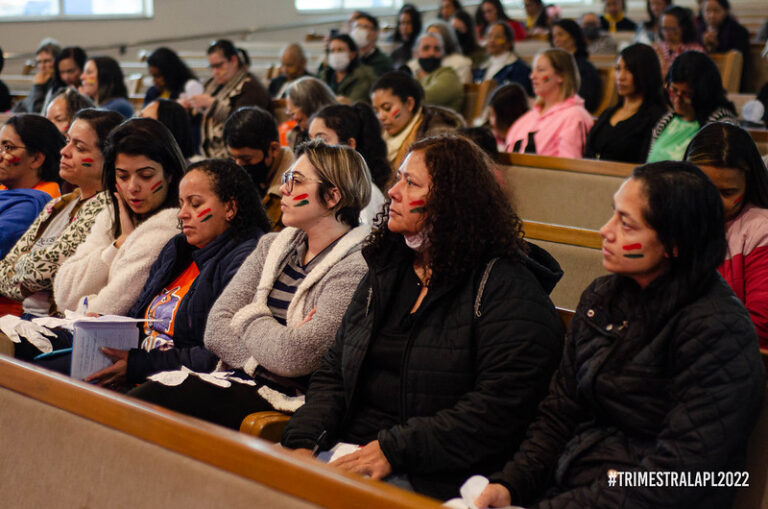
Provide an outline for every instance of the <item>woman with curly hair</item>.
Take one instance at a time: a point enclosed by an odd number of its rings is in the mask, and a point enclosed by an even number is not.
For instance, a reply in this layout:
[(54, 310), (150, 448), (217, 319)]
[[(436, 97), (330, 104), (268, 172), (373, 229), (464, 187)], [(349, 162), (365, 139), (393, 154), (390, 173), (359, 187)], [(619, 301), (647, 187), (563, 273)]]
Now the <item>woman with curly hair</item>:
[(369, 269), (356, 291), (331, 348), (311, 380), (306, 403), (291, 419), (283, 436), (282, 445), (309, 455), (315, 446), (326, 452), (342, 442), (359, 445), (352, 453), (334, 460), (331, 465), (439, 498), (449, 498), (471, 471), (489, 472), (503, 463), (504, 456), (518, 447), (561, 355), (563, 328), (547, 293), (562, 275), (558, 265), (546, 252), (528, 244), (522, 239), (521, 224), (489, 170), (489, 160), (477, 146), (462, 136), (431, 137), (414, 144), (389, 191), (390, 203), (362, 251)]
[(85, 379), (100, 385), (115, 387), (142, 382), (153, 373), (186, 367), (202, 371), (212, 371), (218, 359), (203, 347), (203, 335), (208, 314), (215, 301), (256, 246), (259, 239), (270, 227), (253, 182), (242, 168), (230, 160), (210, 159), (191, 164), (178, 186), (179, 205), (178, 218), (182, 231), (166, 243), (150, 270), (148, 278), (136, 302), (128, 312), (128, 316), (147, 320), (141, 327), (141, 346), (128, 351), (106, 348), (102, 351), (115, 363)]

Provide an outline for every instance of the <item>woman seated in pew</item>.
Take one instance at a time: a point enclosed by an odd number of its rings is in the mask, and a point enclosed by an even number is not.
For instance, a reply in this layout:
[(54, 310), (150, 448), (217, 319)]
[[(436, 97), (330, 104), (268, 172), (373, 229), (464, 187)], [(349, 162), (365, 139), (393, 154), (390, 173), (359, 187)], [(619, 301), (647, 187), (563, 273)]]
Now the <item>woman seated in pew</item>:
[(478, 67), (486, 60), (487, 56), (486, 50), (478, 42), (476, 36), (475, 25), (472, 16), (464, 10), (459, 10), (452, 18), (450, 22), (455, 31), (457, 39), (463, 55), (470, 58), (472, 62), (472, 68), (474, 69)]
[(87, 58), (86, 52), (81, 48), (77, 46), (69, 46), (62, 49), (60, 53), (56, 56), (53, 66), (53, 84), (46, 94), (41, 113), (45, 114), (54, 96), (58, 95), (63, 89), (68, 88), (76, 90), (81, 86), (81, 77)]
[(62, 134), (66, 136), (76, 113), (82, 109), (89, 108), (95, 108), (95, 105), (91, 99), (71, 88), (67, 87), (60, 90), (51, 100), (44, 114), (58, 129)]
[(77, 187), (73, 192), (48, 202), (35, 220), (0, 263), (0, 316), (4, 314), (46, 316), (52, 311), (52, 282), (60, 266), (87, 237), (98, 214), (107, 206), (109, 199), (103, 189), (102, 177), (103, 153), (108, 133), (124, 119), (118, 113), (104, 110), (86, 109), (77, 112), (67, 137), (67, 143), (61, 151), (59, 177)]
[(487, 80), (494, 80), (499, 85), (510, 83), (516, 83), (523, 87), (527, 94), (532, 95), (533, 91), (530, 78), (531, 69), (514, 51), (514, 42), (512, 29), (505, 22), (496, 22), (489, 26), (486, 37), (486, 49), (489, 56), (487, 61), (478, 69), (474, 73), (474, 81), (478, 83)]
[(579, 96), (585, 100), (585, 108), (592, 113), (599, 107), (602, 100), (602, 83), (600, 75), (595, 67), (589, 60), (589, 55), (586, 42), (580, 26), (574, 21), (570, 19), (554, 20), (550, 34), (550, 43), (553, 47), (562, 49), (573, 54), (581, 82), (578, 91)]
[(548, 295), (562, 273), (552, 257), (522, 240), (521, 224), (489, 170), (489, 160), (476, 145), (465, 138), (447, 135), (415, 142), (389, 191), (390, 205), (362, 252), (370, 269), (355, 292), (335, 340), (310, 382), (306, 404), (294, 414), (283, 435), (282, 445), (308, 455), (315, 446), (325, 452), (342, 442), (360, 445), (356, 451), (330, 464), (439, 498), (451, 497), (471, 471), (493, 472), (519, 446), (561, 355), (563, 328)]
[(158, 99), (165, 99), (176, 100), (188, 90), (193, 94), (199, 93), (203, 88), (196, 76), (183, 61), (175, 51), (165, 47), (159, 47), (150, 53), (147, 59), (148, 72), (152, 78), (153, 84), (147, 91), (144, 98), (144, 107)]
[(618, 104), (605, 110), (600, 116), (588, 134), (584, 157), (631, 163), (641, 163), (647, 160), (653, 127), (667, 111), (659, 63), (652, 48), (644, 44), (636, 43), (622, 50), (617, 61), (614, 77), (619, 98)]
[[(155, 120), (134, 118), (126, 121), (112, 131), (107, 139), (102, 178), (104, 187), (109, 196), (109, 205), (99, 213), (87, 238), (60, 267), (53, 282), (53, 295), (57, 311), (62, 313), (66, 310), (91, 313), (124, 315), (134, 304), (146, 282), (150, 268), (169, 239), (178, 232), (177, 225), (178, 184), (184, 172), (185, 163), (172, 136), (164, 126)], [(44, 345), (45, 351), (27, 335), (15, 347), (15, 357), (29, 361), (47, 351), (48, 345)], [(69, 349), (72, 345), (72, 335), (67, 331), (55, 328), (56, 337), (49, 337), (52, 350)], [(62, 358), (47, 358), (43, 365), (51, 369), (69, 373), (70, 355)]]
[(412, 143), (426, 137), (448, 132), (464, 126), (464, 119), (453, 111), (440, 107), (423, 105), (424, 91), (419, 81), (402, 72), (393, 71), (383, 75), (371, 88), (372, 103), (382, 130), (382, 136), (387, 146), (387, 158), (393, 169), (399, 168), (406, 156)]
[(513, 34), (513, 40), (520, 41), (526, 39), (526, 30), (522, 23), (510, 18), (506, 13), (500, 0), (483, 0), (477, 8), (475, 15), (475, 21), (478, 40), (487, 39), (489, 27), (496, 23), (501, 22), (509, 26)]
[(215, 301), (256, 246), (259, 239), (270, 227), (254, 185), (244, 170), (232, 161), (220, 159), (210, 159), (191, 164), (179, 185), (179, 204), (178, 219), (183, 232), (170, 239), (150, 268), (148, 278), (139, 296), (127, 314), (131, 317), (158, 320), (142, 324), (140, 347), (127, 351), (104, 348), (104, 353), (114, 361), (113, 365), (85, 379), (102, 385), (122, 388), (144, 382), (147, 376), (162, 371), (175, 370), (183, 366), (200, 371), (212, 371), (217, 363), (216, 357), (204, 348), (203, 336), (208, 315)]
[(326, 63), (322, 65), (318, 73), (318, 78), (328, 85), (338, 98), (345, 98), (350, 104), (359, 101), (369, 101), (369, 93), (370, 87), (375, 80), (375, 75), (372, 68), (363, 64), (360, 58), (357, 45), (348, 34), (338, 34), (331, 37), (328, 44)]
[(516, 121), (509, 130), (506, 139), (506, 148), (508, 152), (520, 152), (550, 156), (573, 158), (581, 158), (588, 133), (594, 123), (592, 117), (584, 107), (584, 101), (577, 93), (580, 83), (578, 72), (573, 55), (564, 50), (555, 48), (542, 51), (535, 58), (531, 76), (534, 92), (537, 98), (535, 106)]
[[(428, 24), (425, 32), (438, 33), (442, 39), (443, 45), (443, 55), (441, 61), (441, 65), (453, 69), (461, 82), (465, 84), (473, 82), (473, 63), (471, 58), (464, 55), (458, 41), (456, 31), (450, 23), (440, 20), (435, 20)], [(418, 59), (412, 57), (408, 64), (415, 77), (420, 67)], [(413, 50), (417, 50), (416, 45)]]
[(704, 48), (699, 43), (692, 17), (691, 11), (684, 7), (672, 6), (664, 10), (661, 17), (659, 33), (660, 37), (652, 45), (655, 50), (662, 69), (662, 77), (666, 77), (671, 65), (679, 55), (687, 51), (695, 51), (704, 52)]
[(134, 114), (133, 107), (129, 101), (122, 71), (118, 62), (111, 57), (103, 56), (97, 56), (89, 59), (86, 63), (82, 76), (82, 84), (79, 91), (90, 98), (101, 108), (117, 112), (125, 118), (131, 118)]
[(731, 8), (729, 0), (703, 0), (702, 5), (705, 23), (700, 27), (699, 34), (700, 40), (707, 52), (712, 53), (720, 53), (735, 49), (743, 55), (743, 69), (747, 69), (750, 58), (750, 36), (748, 30), (731, 16)]
[(756, 329), (762, 348), (768, 348), (768, 171), (751, 136), (743, 129), (734, 125), (719, 122), (707, 125), (696, 134), (688, 146), (684, 159), (695, 164), (713, 181), (720, 194), (725, 212), (727, 245), (726, 258), (719, 270), (736, 295), (744, 304), (749, 312)]
[[(598, 278), (584, 292), (568, 330), (562, 362), (522, 446), (475, 502), (478, 508), (518, 505), (541, 507), (678, 507), (729, 508), (735, 491), (722, 488), (691, 487), (698, 474), (720, 471), (743, 472), (748, 436), (759, 414), (765, 388), (765, 374), (749, 314), (717, 272), (726, 252), (723, 208), (716, 188), (699, 169), (688, 163), (666, 161), (638, 167), (614, 196), (614, 214), (601, 230), (603, 241), (603, 266), (613, 274)], [(627, 487), (621, 475), (661, 473), (692, 474), (687, 487)], [(618, 485), (612, 485), (611, 474), (618, 471)]]
[(266, 410), (293, 411), (303, 403), (309, 376), (319, 365), (322, 357), (332, 342), (350, 300), (366, 268), (360, 249), (363, 241), (370, 231), (368, 226), (359, 226), (358, 217), (369, 200), (371, 181), (366, 165), (359, 153), (349, 147), (331, 146), (317, 140), (299, 147), (297, 161), (283, 177), (283, 223), (287, 226), (279, 233), (268, 233), (247, 259), (211, 309), (205, 332), (205, 346), (222, 360), (229, 372), (218, 371), (211, 376), (188, 376), (179, 387), (178, 373), (161, 373), (129, 394), (136, 397), (236, 429), (249, 413)]
[(302, 143), (309, 140), (309, 119), (324, 106), (338, 103), (333, 92), (323, 81), (313, 77), (303, 77), (290, 84), (286, 92), (286, 110), (291, 120), (297, 124), (288, 134), (288, 144), (291, 151), (295, 151)]
[(632, 42), (646, 44), (650, 45), (659, 39), (661, 31), (660, 21), (664, 10), (672, 4), (672, 0), (646, 0), (646, 10), (649, 16), (649, 20), (638, 24), (637, 30)]
[(271, 100), (269, 93), (259, 79), (249, 72), (250, 62), (246, 52), (235, 47), (231, 40), (221, 39), (212, 43), (207, 50), (209, 65), (212, 76), (204, 85), (204, 92), (187, 98), (180, 102), (185, 107), (191, 107), (203, 114), (201, 132), (201, 148), (204, 156), (210, 158), (218, 157), (223, 158), (227, 157), (227, 152), (223, 137), (223, 127), (229, 115), (241, 106), (259, 106), (269, 111)]
[(381, 190), (385, 191), (393, 176), (389, 163), (386, 158), (387, 151), (385, 143), (381, 136), (381, 128), (375, 113), (370, 105), (363, 103), (358, 103), (353, 106), (343, 105), (329, 105), (324, 107), (310, 119), (309, 134), (312, 139), (320, 138), (328, 144), (340, 144), (347, 145), (356, 150), (362, 155), (368, 167), (372, 182), (378, 189), (373, 193), (379, 196), (371, 198), (376, 204), (377, 210), (384, 201)]
[(38, 114), (19, 114), (8, 119), (0, 130), (0, 260), (6, 255), (38, 215), (47, 202), (60, 196), (58, 168), (60, 161), (60, 151), (64, 144), (64, 138), (50, 121)]
[(706, 54), (694, 51), (688, 51), (679, 56), (673, 63), (666, 77), (665, 82), (669, 103), (673, 109), (661, 117), (653, 129), (647, 162), (667, 160), (681, 160), (690, 141), (699, 129), (709, 123), (719, 121), (737, 123), (737, 115), (734, 106), (727, 98), (722, 85), (720, 74), (715, 64)]

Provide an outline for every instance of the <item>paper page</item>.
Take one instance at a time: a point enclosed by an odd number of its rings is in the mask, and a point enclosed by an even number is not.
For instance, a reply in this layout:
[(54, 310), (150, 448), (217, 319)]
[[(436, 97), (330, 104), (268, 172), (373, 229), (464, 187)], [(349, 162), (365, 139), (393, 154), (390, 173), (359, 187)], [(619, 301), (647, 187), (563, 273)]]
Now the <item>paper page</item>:
[(100, 351), (100, 347), (106, 347), (124, 350), (138, 347), (139, 330), (135, 323), (144, 321), (142, 320), (123, 317), (94, 317), (75, 321), (74, 328), (71, 376), (76, 379), (82, 380), (89, 375), (112, 365), (112, 361)]
[(361, 447), (358, 445), (349, 443), (339, 442), (327, 451), (323, 451), (318, 454), (317, 459), (326, 463), (329, 463), (333, 461), (356, 451)]

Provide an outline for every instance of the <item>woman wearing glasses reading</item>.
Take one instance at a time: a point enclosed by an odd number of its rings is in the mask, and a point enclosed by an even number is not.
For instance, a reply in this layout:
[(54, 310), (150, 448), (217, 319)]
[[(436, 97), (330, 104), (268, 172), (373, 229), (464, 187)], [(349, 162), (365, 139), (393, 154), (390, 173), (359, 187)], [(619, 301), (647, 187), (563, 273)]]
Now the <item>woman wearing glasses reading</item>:
[(705, 54), (693, 51), (687, 51), (675, 59), (666, 76), (666, 85), (669, 103), (673, 109), (661, 118), (653, 129), (651, 144), (647, 162), (654, 162), (666, 160), (682, 160), (684, 153), (689, 142), (700, 128), (709, 123), (719, 121), (736, 123), (737, 115), (722, 86), (720, 74), (714, 62)]
[(360, 212), (369, 200), (371, 184), (368, 169), (361, 155), (349, 147), (327, 145), (319, 139), (299, 147), (297, 162), (284, 174), (281, 188), (284, 230), (264, 236), (211, 309), (205, 331), (205, 347), (218, 356), (227, 369), (199, 376), (175, 372), (159, 375), (132, 392), (133, 396), (236, 429), (249, 413), (264, 410), (295, 411), (303, 402), (310, 374), (317, 368), (333, 339), (352, 296), (367, 268), (361, 253), (362, 240), (369, 234), (369, 226), (358, 226)]

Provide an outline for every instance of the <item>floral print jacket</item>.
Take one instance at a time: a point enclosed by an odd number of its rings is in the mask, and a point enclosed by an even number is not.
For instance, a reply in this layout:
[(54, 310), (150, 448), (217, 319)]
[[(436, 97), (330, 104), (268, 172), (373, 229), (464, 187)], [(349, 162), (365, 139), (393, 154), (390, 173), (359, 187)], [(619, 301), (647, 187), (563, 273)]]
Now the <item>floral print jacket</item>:
[(0, 295), (19, 301), (38, 291), (51, 290), (53, 279), (59, 267), (77, 248), (87, 237), (97, 216), (109, 202), (107, 192), (101, 192), (88, 199), (74, 209), (68, 225), (55, 241), (49, 246), (32, 251), (33, 247), (55, 216), (70, 203), (80, 197), (80, 189), (75, 191), (52, 201), (47, 204), (29, 228), (17, 242), (5, 258), (0, 261)]

